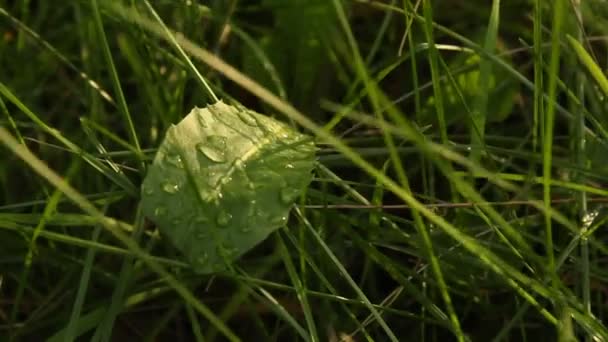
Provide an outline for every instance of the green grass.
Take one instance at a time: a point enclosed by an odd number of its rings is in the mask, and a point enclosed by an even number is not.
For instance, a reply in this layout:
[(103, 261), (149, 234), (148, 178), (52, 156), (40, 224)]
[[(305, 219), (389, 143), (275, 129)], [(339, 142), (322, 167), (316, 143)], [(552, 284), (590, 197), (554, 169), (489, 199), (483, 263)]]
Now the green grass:
[[(605, 264), (607, 251), (608, 137), (606, 57), (600, 38), (608, 33), (608, 6), (599, 0), (577, 1), (512, 0), (508, 1), (347, 0), (114, 1), (74, 0), (57, 7), (46, 1), (0, 1), (0, 330), (0, 340), (103, 341), (228, 340), (292, 341), (447, 341), (608, 340), (605, 318), (608, 280)], [(195, 274), (180, 254), (141, 213), (139, 188), (167, 128), (181, 120), (194, 106), (202, 107), (220, 100), (239, 104), (283, 121), (314, 137), (319, 150), (313, 182), (291, 211), (289, 223), (239, 260), (229, 271), (204, 276)]]

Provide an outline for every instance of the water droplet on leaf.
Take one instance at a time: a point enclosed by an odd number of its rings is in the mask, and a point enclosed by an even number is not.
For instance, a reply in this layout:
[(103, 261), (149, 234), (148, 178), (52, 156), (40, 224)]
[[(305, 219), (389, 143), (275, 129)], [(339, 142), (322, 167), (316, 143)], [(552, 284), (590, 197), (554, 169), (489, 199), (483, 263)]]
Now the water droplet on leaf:
[(165, 192), (170, 194), (174, 194), (178, 192), (180, 187), (179, 186), (177, 183), (169, 182), (167, 182), (163, 184), (162, 188)]
[(271, 219), (271, 224), (275, 225), (280, 226), (284, 225), (287, 221), (287, 216), (285, 215), (279, 215), (281, 216), (277, 216)]
[(196, 146), (197, 150), (205, 155), (209, 159), (214, 162), (221, 163), (226, 162), (226, 144), (227, 140), (226, 137), (217, 135), (211, 135), (206, 137), (204, 141), (197, 144)]
[(238, 110), (237, 113), (238, 117), (246, 124), (254, 127), (258, 126), (258, 123), (256, 119), (252, 114), (245, 110)]
[(232, 219), (232, 215), (226, 211), (225, 210), (221, 210), (217, 217), (217, 224), (224, 227), (228, 225)]
[(167, 154), (165, 157), (166, 162), (175, 167), (179, 168), (183, 168), (183, 162), (181, 156), (178, 154)]
[(263, 241), (270, 232), (288, 223), (290, 207), (302, 192), (290, 188), (303, 189), (312, 179), (310, 172), (314, 165), (315, 148), (311, 138), (300, 134), (282, 123), (248, 110), (226, 105), (221, 101), (206, 108), (196, 108), (181, 122), (170, 128), (146, 176), (141, 192), (143, 213), (157, 224), (159, 231), (181, 251), (197, 272), (208, 273), (226, 270), (235, 259)]

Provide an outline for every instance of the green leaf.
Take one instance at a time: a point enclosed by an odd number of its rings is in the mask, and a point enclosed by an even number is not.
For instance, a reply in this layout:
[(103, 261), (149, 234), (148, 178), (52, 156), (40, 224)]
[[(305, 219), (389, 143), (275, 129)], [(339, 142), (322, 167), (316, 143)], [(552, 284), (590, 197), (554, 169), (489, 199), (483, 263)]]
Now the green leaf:
[(262, 241), (272, 232), (286, 223), (290, 208), (303, 189), (310, 183), (316, 148), (311, 138), (295, 131), (286, 125), (273, 119), (246, 109), (233, 107), (220, 102), (205, 108), (194, 108), (180, 123), (169, 128), (143, 183), (142, 190), (142, 205), (144, 214), (156, 224), (161, 232), (185, 255), (198, 273), (210, 273), (226, 269), (229, 264)]

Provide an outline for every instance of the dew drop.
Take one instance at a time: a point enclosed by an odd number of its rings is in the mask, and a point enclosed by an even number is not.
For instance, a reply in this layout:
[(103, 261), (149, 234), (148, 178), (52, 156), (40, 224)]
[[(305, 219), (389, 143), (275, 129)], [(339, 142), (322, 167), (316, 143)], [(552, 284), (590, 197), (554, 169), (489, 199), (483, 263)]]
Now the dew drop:
[(212, 196), (212, 192), (208, 190), (201, 190), (198, 192), (201, 200), (205, 202), (208, 202), (211, 196)]
[(591, 225), (597, 216), (598, 216), (599, 212), (600, 211), (596, 210), (594, 211), (588, 212), (587, 214), (583, 216), (582, 221), (582, 225), (584, 229), (588, 229)]
[(225, 210), (221, 210), (217, 217), (217, 224), (220, 226), (224, 227), (228, 225), (232, 219), (232, 215), (226, 211)]
[(180, 188), (178, 184), (177, 183), (169, 182), (165, 182), (162, 187), (163, 191), (170, 194), (174, 194), (178, 192)]
[(258, 123), (255, 117), (249, 112), (245, 110), (238, 110), (237, 113), (238, 117), (246, 124), (254, 127), (258, 126)]
[(297, 188), (287, 187), (285, 187), (281, 189), (280, 196), (281, 201), (285, 204), (290, 204), (299, 196), (300, 192)]
[(211, 135), (206, 137), (204, 141), (197, 144), (196, 145), (197, 150), (203, 154), (209, 159), (214, 162), (221, 163), (226, 162), (226, 145), (227, 141), (226, 137), (217, 135)]
[(183, 162), (181, 156), (178, 154), (167, 154), (165, 157), (166, 162), (175, 167), (179, 168), (183, 168)]
[(289, 163), (285, 165), (285, 168), (288, 169), (294, 169), (294, 165), (290, 163)]
[(240, 232), (244, 233), (248, 233), (252, 231), (252, 227), (248, 225), (244, 226), (240, 229)]
[(154, 208), (154, 215), (158, 217), (164, 216), (166, 215), (168, 211), (166, 207), (162, 206), (161, 206)]
[(284, 225), (287, 221), (287, 216), (285, 215), (279, 215), (281, 216), (277, 216), (271, 219), (271, 224), (275, 225), (280, 226)]

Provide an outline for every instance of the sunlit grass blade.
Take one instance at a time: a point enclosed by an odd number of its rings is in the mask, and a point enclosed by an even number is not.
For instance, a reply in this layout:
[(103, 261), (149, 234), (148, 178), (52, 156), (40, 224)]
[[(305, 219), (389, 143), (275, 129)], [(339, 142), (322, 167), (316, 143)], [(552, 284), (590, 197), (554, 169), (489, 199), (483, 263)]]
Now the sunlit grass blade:
[(604, 94), (608, 96), (608, 79), (602, 70), (585, 49), (576, 39), (569, 35), (566, 37), (569, 43), (569, 44), (577, 56), (580, 62), (587, 70), (591, 76), (596, 82)]

